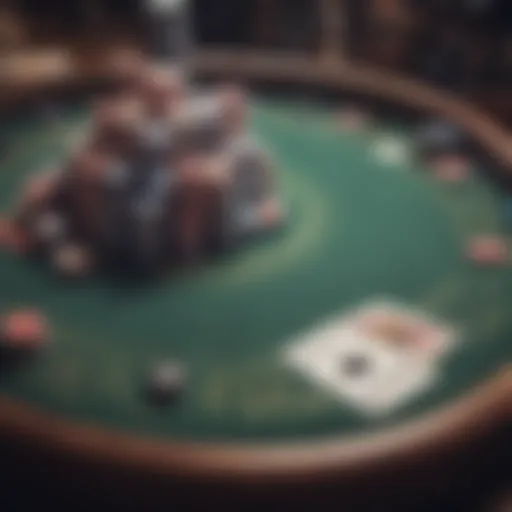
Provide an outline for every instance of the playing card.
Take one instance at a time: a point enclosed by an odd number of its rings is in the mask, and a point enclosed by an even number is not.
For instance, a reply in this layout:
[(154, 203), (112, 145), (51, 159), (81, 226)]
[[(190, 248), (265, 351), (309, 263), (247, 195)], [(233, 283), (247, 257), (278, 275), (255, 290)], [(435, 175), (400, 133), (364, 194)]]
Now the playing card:
[(355, 407), (366, 414), (380, 414), (388, 412), (402, 404), (415, 394), (427, 388), (434, 380), (437, 374), (435, 367), (426, 361), (404, 355), (374, 340), (359, 337), (356, 332), (347, 330), (341, 333), (335, 330), (322, 332), (322, 337), (292, 348), (286, 354), (286, 361), (341, 401)]
[(286, 363), (344, 403), (370, 415), (379, 415), (388, 413), (430, 388), (440, 376), (437, 361), (453, 341), (453, 332), (426, 316), (395, 304), (375, 302), (325, 323), (286, 347), (284, 355)]

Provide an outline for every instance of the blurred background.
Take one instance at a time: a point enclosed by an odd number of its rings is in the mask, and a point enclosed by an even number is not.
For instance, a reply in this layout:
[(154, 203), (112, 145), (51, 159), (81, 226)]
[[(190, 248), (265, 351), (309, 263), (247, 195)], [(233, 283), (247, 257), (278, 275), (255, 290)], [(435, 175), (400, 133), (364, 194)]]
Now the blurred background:
[[(351, 62), (356, 65), (376, 67), (406, 75), (449, 91), (453, 94), (479, 106), (512, 128), (512, 0), (192, 0), (192, 23), (198, 47), (229, 47), (274, 52), (299, 53)], [(17, 85), (37, 82), (36, 77), (61, 77), (80, 66), (96, 70), (108, 49), (142, 46), (148, 37), (147, 0), (0, 0), (0, 107), (10, 105), (15, 94), (22, 104), (25, 100), (25, 91)], [(69, 55), (74, 59), (70, 68)]]
[[(292, 52), (319, 52), (322, 38), (321, 27), (331, 24), (332, 44), (340, 58), (400, 71), (451, 90), (490, 111), (508, 123), (512, 123), (512, 103), (509, 91), (512, 84), (512, 2), (508, 0), (198, 0), (193, 0), (193, 22), (198, 42), (202, 45), (229, 46)], [(86, 47), (89, 52), (114, 45), (140, 43), (145, 33), (145, 0), (45, 0), (0, 0), (0, 55), (34, 51), (49, 47)], [(333, 8), (337, 13), (336, 17), (330, 16)]]

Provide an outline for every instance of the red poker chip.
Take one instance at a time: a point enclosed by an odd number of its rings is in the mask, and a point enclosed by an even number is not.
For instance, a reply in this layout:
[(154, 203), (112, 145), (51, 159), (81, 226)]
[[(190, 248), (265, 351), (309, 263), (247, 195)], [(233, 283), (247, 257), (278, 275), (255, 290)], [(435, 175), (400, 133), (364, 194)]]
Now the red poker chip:
[(502, 264), (508, 261), (510, 254), (508, 246), (505, 240), (499, 237), (489, 236), (482, 236), (474, 239), (469, 243), (468, 253), (469, 257), (474, 261), (481, 264), (496, 265)]
[(445, 182), (456, 183), (466, 180), (469, 176), (469, 172), (470, 168), (468, 159), (461, 155), (448, 155), (437, 158), (433, 164), (434, 171), (437, 178)]
[(48, 327), (45, 317), (39, 312), (32, 310), (19, 310), (10, 313), (5, 316), (2, 321), (2, 337), (7, 346), (10, 348), (22, 350), (33, 350), (39, 348), (46, 343), (48, 336)]

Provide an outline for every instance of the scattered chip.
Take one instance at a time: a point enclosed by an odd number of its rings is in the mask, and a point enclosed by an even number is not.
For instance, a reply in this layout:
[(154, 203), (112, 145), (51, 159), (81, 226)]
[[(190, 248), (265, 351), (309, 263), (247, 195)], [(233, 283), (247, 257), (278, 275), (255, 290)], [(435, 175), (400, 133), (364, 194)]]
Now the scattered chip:
[(443, 181), (453, 183), (458, 183), (468, 179), (470, 171), (470, 165), (468, 160), (465, 156), (458, 154), (451, 155), (445, 155), (437, 157), (433, 162), (433, 166), (434, 172), (437, 178)]
[(407, 148), (403, 141), (396, 137), (390, 136), (386, 136), (375, 142), (373, 148), (374, 156), (382, 163), (387, 165), (394, 164), (396, 165), (403, 164), (407, 161), (408, 155)]
[(477, 263), (484, 265), (499, 265), (508, 262), (510, 254), (507, 242), (499, 236), (487, 235), (475, 237), (470, 243), (468, 249), (468, 254), (469, 258)]
[(149, 400), (156, 405), (167, 405), (177, 399), (183, 391), (185, 382), (185, 371), (182, 365), (173, 361), (157, 363), (151, 370), (146, 390)]
[(45, 318), (40, 312), (33, 310), (20, 310), (9, 313), (1, 319), (1, 338), (3, 343), (7, 348), (19, 351), (30, 351), (39, 349), (47, 342), (49, 337), (48, 326)]
[(73, 279), (85, 277), (90, 274), (93, 266), (93, 262), (92, 255), (86, 247), (78, 244), (69, 242), (59, 246), (53, 251), (52, 258), (53, 267), (57, 274), (65, 278), (69, 278)]

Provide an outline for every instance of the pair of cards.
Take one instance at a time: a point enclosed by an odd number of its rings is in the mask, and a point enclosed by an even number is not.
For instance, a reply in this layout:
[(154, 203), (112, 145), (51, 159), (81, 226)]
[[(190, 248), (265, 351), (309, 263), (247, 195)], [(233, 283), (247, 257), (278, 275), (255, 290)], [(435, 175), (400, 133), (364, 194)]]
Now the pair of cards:
[(379, 301), (372, 303), (340, 317), (332, 319), (299, 339), (286, 346), (284, 356), (287, 363), (342, 402), (370, 415), (380, 415), (385, 414), (403, 405), (413, 397), (430, 388), (439, 377), (439, 359), (453, 347), (457, 339), (456, 331), (426, 314), (396, 303)]

